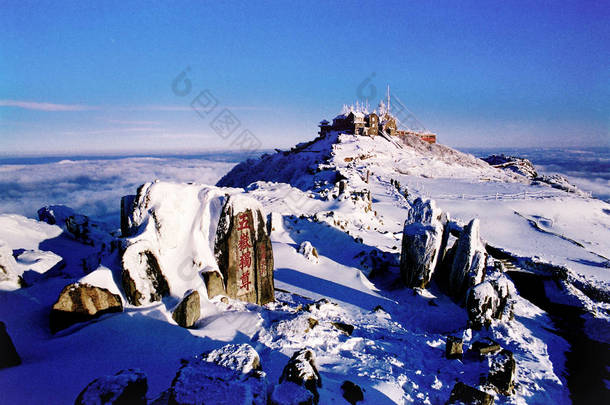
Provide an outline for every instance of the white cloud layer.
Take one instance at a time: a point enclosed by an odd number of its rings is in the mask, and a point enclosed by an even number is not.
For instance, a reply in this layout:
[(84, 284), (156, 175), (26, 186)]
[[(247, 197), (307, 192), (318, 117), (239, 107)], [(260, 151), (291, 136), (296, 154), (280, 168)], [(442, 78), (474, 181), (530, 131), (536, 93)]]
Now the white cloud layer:
[(36, 218), (39, 207), (54, 204), (62, 204), (72, 207), (78, 212), (92, 216), (118, 226), (119, 222), (120, 198), (124, 195), (135, 193), (139, 185), (156, 179), (183, 182), (193, 182), (213, 184), (242, 158), (234, 155), (219, 155), (215, 158), (198, 159), (177, 157), (159, 158), (142, 157), (124, 158), (95, 158), (88, 160), (64, 160), (57, 162), (34, 164), (10, 164), (0, 165), (0, 213), (14, 213)]

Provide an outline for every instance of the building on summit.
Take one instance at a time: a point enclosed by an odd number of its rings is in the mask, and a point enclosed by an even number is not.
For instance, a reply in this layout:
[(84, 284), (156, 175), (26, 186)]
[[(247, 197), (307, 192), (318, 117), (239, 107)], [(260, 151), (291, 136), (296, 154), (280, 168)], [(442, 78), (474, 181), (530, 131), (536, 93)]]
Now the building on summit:
[(332, 131), (365, 136), (369, 136), (373, 137), (379, 135), (400, 136), (414, 135), (429, 143), (436, 143), (436, 134), (426, 131), (421, 131), (406, 129), (398, 129), (399, 119), (391, 114), (389, 92), (387, 106), (381, 101), (378, 108), (372, 112), (368, 112), (368, 107), (358, 103), (354, 106), (344, 106), (342, 113), (336, 116), (333, 120), (332, 124), (326, 120), (321, 121), (319, 125), (320, 129), (319, 134), (323, 136)]

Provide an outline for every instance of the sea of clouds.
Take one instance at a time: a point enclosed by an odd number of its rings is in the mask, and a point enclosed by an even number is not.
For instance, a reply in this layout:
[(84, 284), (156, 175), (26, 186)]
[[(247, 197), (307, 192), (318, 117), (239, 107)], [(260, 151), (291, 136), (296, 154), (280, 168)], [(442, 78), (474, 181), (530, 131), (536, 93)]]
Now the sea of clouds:
[(118, 227), (120, 220), (120, 200), (123, 195), (135, 194), (138, 187), (142, 184), (156, 179), (169, 181), (214, 184), (237, 163), (246, 157), (242, 154), (226, 152), (195, 156), (145, 157), (94, 157), (22, 158), (0, 159), (0, 214), (12, 213), (37, 218), (37, 210), (46, 205), (60, 204), (70, 206), (80, 213), (88, 215)]
[[(123, 157), (119, 156), (75, 157), (0, 158), (0, 214), (18, 214), (36, 218), (38, 209), (46, 205), (61, 204), (69, 206), (79, 212), (119, 227), (120, 199), (123, 195), (134, 194), (140, 184), (157, 179), (169, 181), (214, 184), (237, 163), (245, 159), (248, 155), (232, 152), (215, 152), (200, 155), (180, 156)], [(547, 174), (558, 173), (566, 176), (581, 189), (592, 193), (594, 197), (610, 202), (610, 149), (599, 148), (587, 150), (509, 149), (500, 150), (482, 149), (464, 150), (480, 157), (495, 153), (501, 153), (528, 158), (533, 162), (539, 172)]]

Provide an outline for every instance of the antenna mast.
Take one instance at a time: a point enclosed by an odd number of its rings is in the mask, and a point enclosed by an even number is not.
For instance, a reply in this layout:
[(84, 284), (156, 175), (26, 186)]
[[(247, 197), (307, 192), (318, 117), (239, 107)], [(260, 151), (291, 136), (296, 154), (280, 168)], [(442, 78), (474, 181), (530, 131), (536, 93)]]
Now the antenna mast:
[(390, 104), (390, 87), (388, 83), (387, 88), (387, 109), (389, 115), (391, 113)]

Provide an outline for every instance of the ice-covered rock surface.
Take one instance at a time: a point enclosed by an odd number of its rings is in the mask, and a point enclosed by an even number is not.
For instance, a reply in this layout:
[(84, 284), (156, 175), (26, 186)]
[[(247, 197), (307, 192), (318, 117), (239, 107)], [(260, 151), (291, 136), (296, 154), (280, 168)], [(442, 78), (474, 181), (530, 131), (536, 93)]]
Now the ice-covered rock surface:
[(480, 237), (479, 228), (479, 219), (473, 219), (464, 228), (457, 242), (455, 253), (449, 276), (449, 293), (459, 300), (463, 300), (468, 289), (482, 282), (485, 275), (484, 271), (486, 266), (487, 256), (483, 242)]
[(442, 236), (447, 235), (444, 228), (447, 224), (447, 215), (436, 208), (433, 201), (424, 201), (418, 198), (409, 210), (407, 219), (404, 226), (402, 243), (400, 268), (403, 281), (407, 287), (426, 287), (430, 281), (437, 264), (439, 256), (446, 246), (447, 239)]

